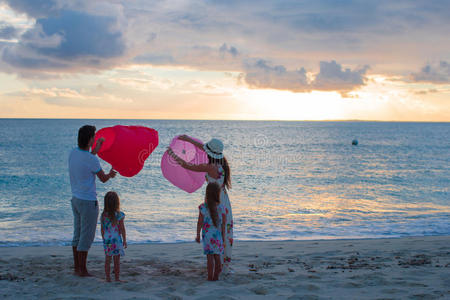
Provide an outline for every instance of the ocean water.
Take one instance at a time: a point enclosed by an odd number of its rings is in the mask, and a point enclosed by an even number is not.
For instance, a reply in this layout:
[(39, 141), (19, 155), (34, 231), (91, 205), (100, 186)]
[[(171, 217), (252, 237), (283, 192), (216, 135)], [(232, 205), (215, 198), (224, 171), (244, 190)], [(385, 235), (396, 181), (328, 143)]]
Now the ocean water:
[[(70, 203), (71, 196), (67, 164), (68, 154), (75, 145), (78, 128), (88, 123), (99, 128), (120, 124), (149, 126), (159, 131), (160, 144), (146, 162), (143, 170), (133, 178), (117, 177), (104, 184), (97, 181), (98, 200), (102, 209), (104, 193), (113, 189), (120, 194), (122, 209), (126, 215), (127, 237), (130, 243), (183, 242), (194, 240), (199, 204), (203, 201), (204, 188), (190, 195), (170, 184), (162, 175), (160, 168), (161, 157), (173, 136), (186, 133), (206, 141), (213, 137), (223, 140), (232, 171), (232, 188), (229, 194), (233, 209), (236, 240), (287, 240), (343, 238), (372, 238), (450, 234), (450, 123), (322, 122), (214, 121), (130, 120), (28, 120), (0, 119), (0, 246), (29, 245), (69, 245), (72, 235), (73, 218)], [(351, 146), (352, 139), (359, 140), (359, 146)], [(109, 165), (102, 161), (103, 170), (109, 171)], [(99, 230), (95, 242), (102, 242)]]

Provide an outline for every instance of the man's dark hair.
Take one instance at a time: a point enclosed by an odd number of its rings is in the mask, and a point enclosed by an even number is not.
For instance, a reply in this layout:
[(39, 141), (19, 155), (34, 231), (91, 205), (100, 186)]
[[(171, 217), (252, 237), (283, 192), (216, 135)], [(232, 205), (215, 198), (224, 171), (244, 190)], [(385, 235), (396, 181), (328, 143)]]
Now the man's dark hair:
[(88, 148), (89, 140), (93, 137), (94, 137), (96, 131), (96, 127), (94, 126), (89, 125), (85, 125), (79, 129), (78, 134), (78, 147), (82, 149), (85, 149), (87, 146)]

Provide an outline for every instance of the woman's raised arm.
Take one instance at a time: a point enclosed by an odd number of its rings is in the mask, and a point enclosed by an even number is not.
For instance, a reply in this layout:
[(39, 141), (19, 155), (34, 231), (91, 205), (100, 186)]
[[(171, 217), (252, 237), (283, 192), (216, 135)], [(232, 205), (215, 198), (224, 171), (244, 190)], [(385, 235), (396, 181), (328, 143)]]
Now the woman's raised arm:
[(198, 148), (203, 150), (203, 144), (193, 139), (186, 135), (182, 135), (178, 137), (178, 139), (184, 141), (188, 142), (192, 144)]
[(185, 161), (175, 154), (172, 149), (168, 146), (168, 154), (182, 167), (188, 170), (190, 170), (196, 172), (204, 172), (214, 178), (218, 178), (219, 176), (218, 172), (215, 166), (210, 164), (201, 164), (197, 165), (189, 163)]

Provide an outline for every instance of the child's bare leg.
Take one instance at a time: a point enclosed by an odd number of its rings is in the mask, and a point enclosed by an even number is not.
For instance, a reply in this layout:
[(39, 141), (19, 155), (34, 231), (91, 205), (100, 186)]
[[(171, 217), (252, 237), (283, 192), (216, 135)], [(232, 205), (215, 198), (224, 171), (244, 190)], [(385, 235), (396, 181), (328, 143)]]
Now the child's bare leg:
[(105, 259), (105, 279), (107, 282), (111, 282), (110, 272), (111, 272), (110, 270), (111, 256), (107, 256), (106, 254)]
[(114, 265), (115, 281), (120, 281), (120, 255), (115, 255), (114, 257), (113, 255)]
[(215, 281), (219, 279), (219, 274), (221, 273), (222, 269), (221, 259), (220, 255), (216, 254), (214, 254), (214, 273), (213, 280)]
[(207, 280), (210, 281), (214, 280), (213, 279), (214, 267), (214, 259), (213, 254), (207, 254), (207, 268), (208, 276)]

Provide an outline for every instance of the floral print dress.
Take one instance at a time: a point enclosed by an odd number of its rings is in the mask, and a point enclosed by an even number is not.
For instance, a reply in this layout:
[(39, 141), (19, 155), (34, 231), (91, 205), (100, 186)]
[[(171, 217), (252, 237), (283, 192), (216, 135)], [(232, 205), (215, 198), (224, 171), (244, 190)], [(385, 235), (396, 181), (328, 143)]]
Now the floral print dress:
[(122, 212), (116, 212), (116, 220), (117, 220), (115, 225), (113, 225), (109, 217), (108, 218), (104, 212), (101, 218), (101, 223), (104, 229), (103, 245), (104, 247), (105, 255), (110, 256), (115, 256), (117, 255), (124, 256), (123, 244), (121, 235), (119, 229), (119, 221), (125, 218), (125, 214)]
[(224, 250), (222, 235), (221, 231), (222, 219), (222, 214), (225, 214), (225, 210), (221, 204), (217, 205), (218, 221), (217, 228), (213, 223), (209, 210), (206, 204), (204, 203), (199, 206), (200, 213), (203, 217), (202, 236), (204, 254), (215, 254), (222, 255)]
[(224, 252), (222, 256), (222, 262), (224, 266), (223, 272), (227, 272), (231, 261), (233, 241), (233, 218), (230, 200), (224, 184), (225, 173), (223, 168), (221, 165), (217, 165), (219, 174), (219, 178), (216, 179), (206, 174), (206, 178), (209, 184), (214, 182), (218, 184), (221, 188), (220, 202), (223, 206), (225, 210), (226, 216), (225, 245)]

